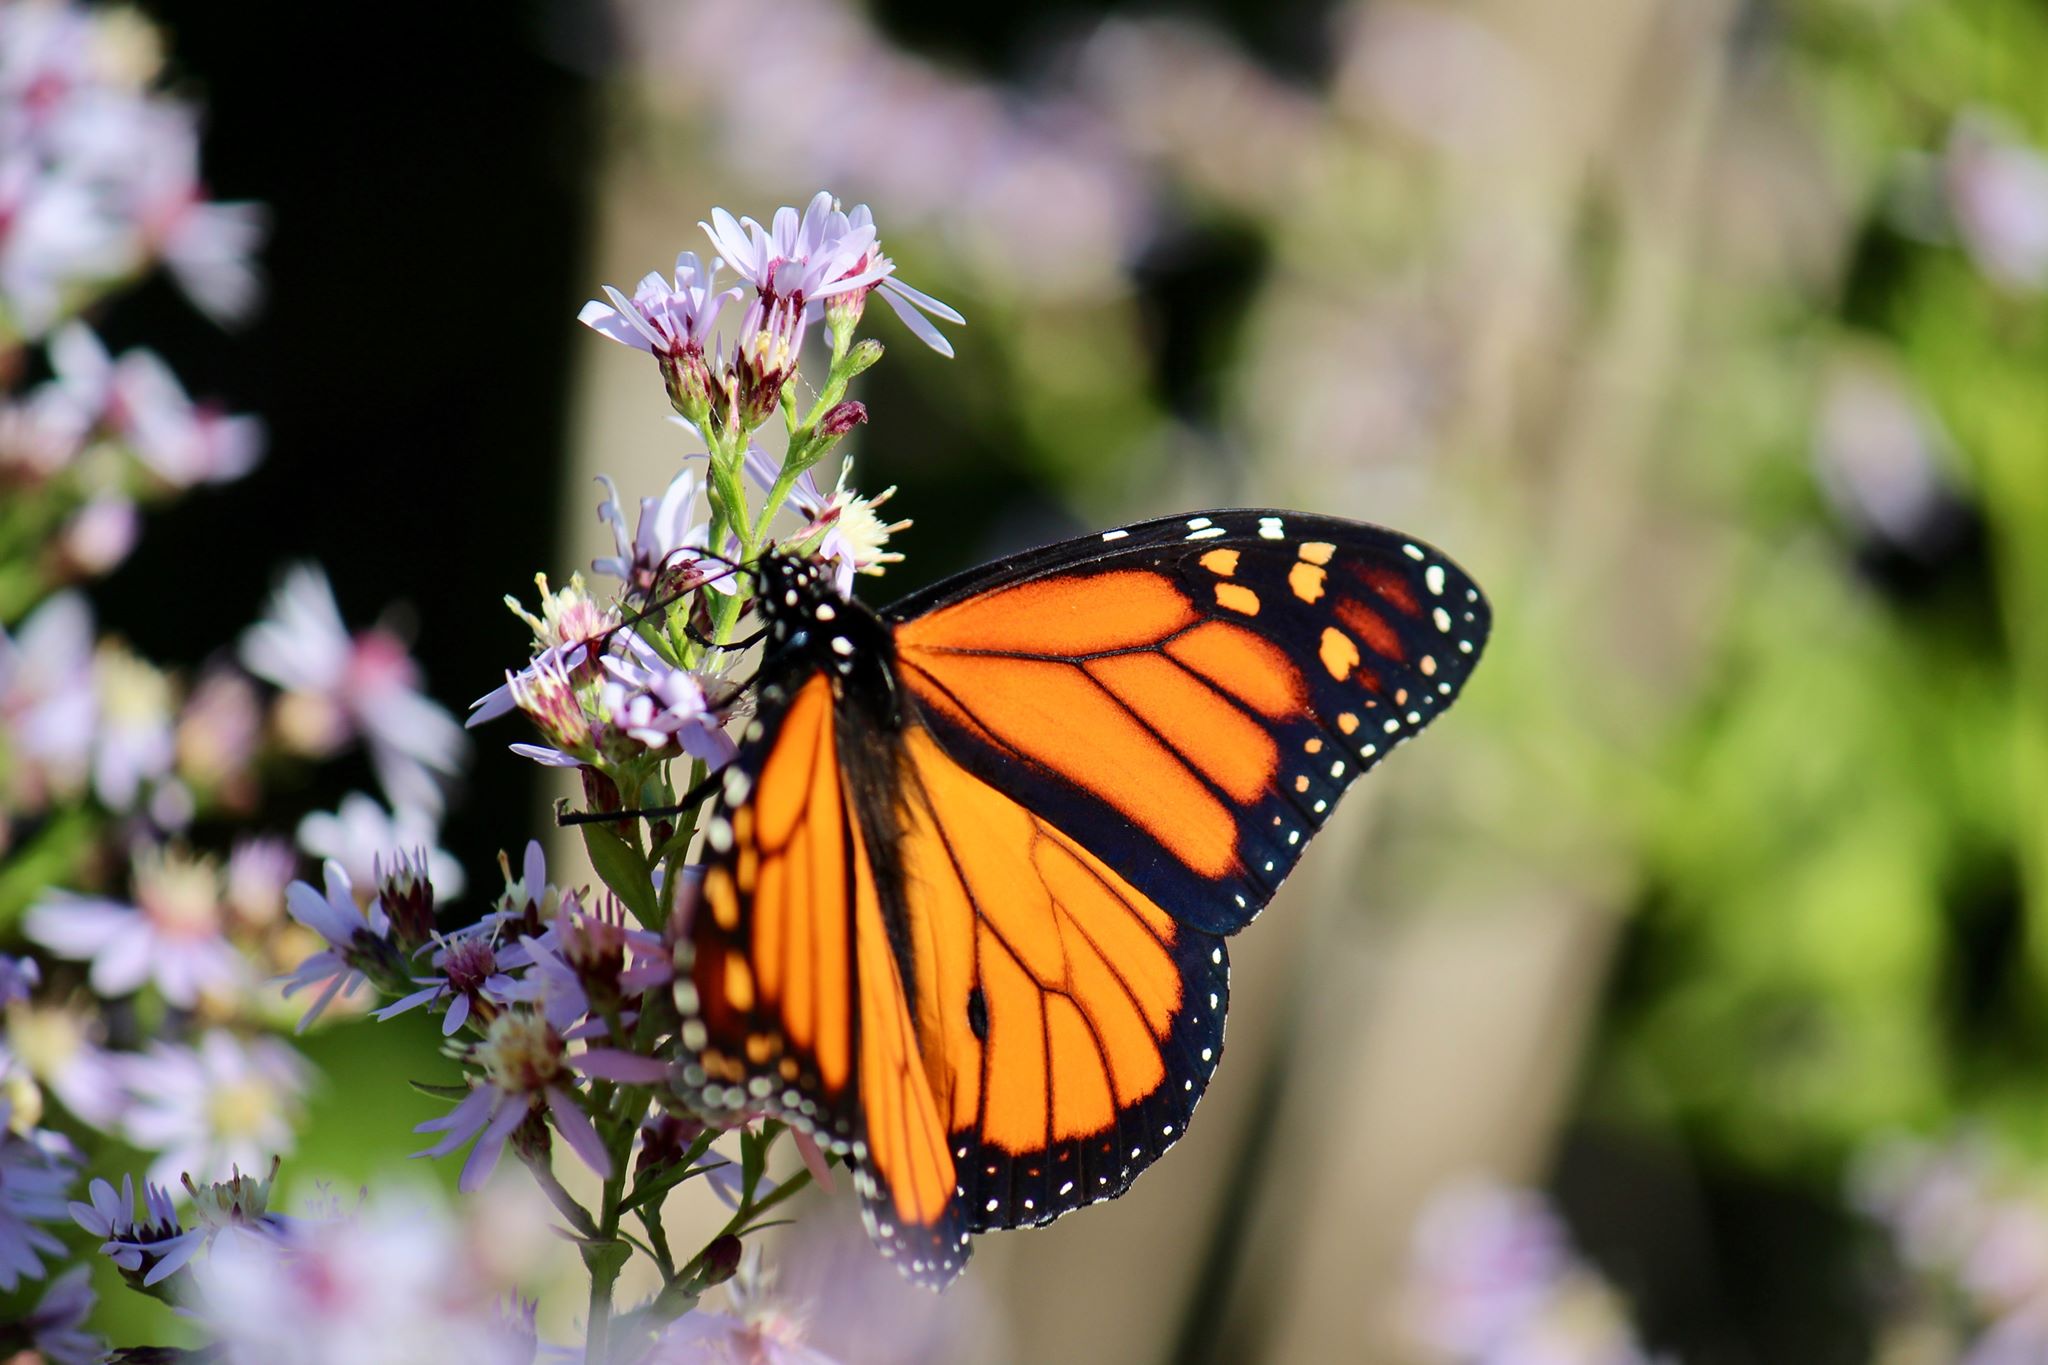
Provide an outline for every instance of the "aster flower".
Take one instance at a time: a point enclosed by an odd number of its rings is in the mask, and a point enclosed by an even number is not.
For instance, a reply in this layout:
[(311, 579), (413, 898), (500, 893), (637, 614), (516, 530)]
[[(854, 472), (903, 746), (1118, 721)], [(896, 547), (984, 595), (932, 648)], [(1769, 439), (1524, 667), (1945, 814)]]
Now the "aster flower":
[(816, 541), (816, 555), (834, 566), (834, 586), (842, 597), (852, 597), (855, 574), (881, 575), (886, 565), (903, 561), (903, 555), (886, 549), (889, 537), (911, 527), (909, 519), (885, 524), (875, 511), (897, 492), (893, 486), (872, 497), (864, 497), (848, 487), (852, 461), (843, 462), (835, 488), (829, 496), (819, 495), (815, 481), (801, 478), (792, 490), (791, 504), (810, 520), (792, 539), (793, 543)]
[(923, 314), (928, 313), (955, 324), (966, 320), (949, 306), (892, 278), (896, 264), (881, 252), (871, 212), (863, 203), (847, 213), (838, 210), (830, 192), (821, 191), (810, 203), (800, 221), (793, 207), (779, 208), (769, 229), (748, 217), (735, 222), (723, 209), (714, 209), (712, 224), (700, 224), (724, 258), (768, 300), (795, 299), (807, 304), (814, 315), (829, 300), (845, 298), (855, 318), (868, 291), (879, 287), (891, 308), (922, 342), (946, 357), (953, 354), (951, 346)]
[(616, 606), (597, 601), (586, 589), (579, 574), (574, 574), (565, 589), (551, 590), (545, 574), (536, 574), (542, 614), (536, 617), (509, 595), (504, 602), (533, 632), (534, 656), (525, 669), (507, 675), (506, 683), (474, 701), (465, 725), (470, 728), (513, 711), (517, 705), (513, 691), (515, 679), (533, 676), (539, 669), (555, 664), (573, 672), (587, 668), (592, 644), (616, 629), (622, 620)]
[(578, 767), (596, 759), (596, 740), (577, 685), (560, 653), (550, 652), (539, 657), (524, 671), (506, 676), (514, 705), (530, 719), (548, 742), (547, 746), (514, 742), (510, 750), (550, 767)]
[(473, 1191), (489, 1177), (514, 1130), (530, 1116), (544, 1109), (567, 1144), (599, 1177), (610, 1178), (612, 1162), (590, 1120), (577, 1102), (562, 1038), (537, 1011), (506, 1010), (493, 1021), (486, 1038), (473, 1049), (472, 1058), (483, 1070), (469, 1094), (448, 1115), (418, 1125), (414, 1131), (444, 1134), (433, 1146), (415, 1155), (434, 1157), (444, 1156), (474, 1139), (475, 1144), (459, 1178), (459, 1189)]
[(654, 597), (664, 578), (680, 578), (679, 587), (692, 585), (694, 577), (681, 572), (695, 568), (695, 558), (677, 551), (706, 548), (709, 522), (698, 518), (697, 500), (703, 484), (692, 470), (678, 471), (660, 498), (641, 498), (636, 529), (629, 535), (616, 488), (608, 476), (597, 476), (608, 496), (598, 510), (599, 519), (608, 525), (615, 540), (617, 555), (592, 560), (592, 571), (622, 580), (628, 595)]
[(64, 1245), (39, 1224), (62, 1220), (65, 1210), (65, 1195), (74, 1177), (72, 1158), (61, 1148), (16, 1133), (6, 1126), (9, 1106), (0, 1101), (0, 1292), (12, 1293), (24, 1279), (39, 1279), (44, 1275), (43, 1257), (62, 1257)]
[(133, 1104), (123, 1120), (124, 1135), (139, 1148), (162, 1153), (150, 1168), (150, 1180), (166, 1185), (185, 1172), (205, 1181), (225, 1177), (236, 1168), (261, 1169), (292, 1146), (293, 1128), (310, 1075), (295, 1050), (271, 1038), (242, 1040), (222, 1030), (208, 1030), (193, 1047), (158, 1042), (129, 1070), (128, 1082)]
[(204, 1229), (183, 1229), (166, 1188), (145, 1183), (143, 1213), (136, 1217), (132, 1176), (124, 1176), (118, 1196), (108, 1180), (94, 1179), (88, 1189), (89, 1202), (73, 1202), (67, 1207), (75, 1223), (102, 1242), (100, 1249), (127, 1276), (146, 1287), (156, 1284), (181, 1269), (202, 1246)]
[(702, 356), (704, 344), (725, 305), (742, 297), (739, 287), (718, 290), (714, 284), (721, 263), (715, 256), (707, 267), (694, 252), (682, 251), (677, 258), (672, 284), (657, 272), (644, 276), (630, 299), (611, 286), (602, 287), (612, 305), (591, 301), (580, 311), (578, 320), (611, 339), (660, 357), (679, 359), (689, 355)]
[(407, 850), (423, 849), (436, 897), (443, 901), (456, 899), (465, 887), (465, 878), (459, 862), (438, 846), (438, 822), (434, 815), (420, 809), (402, 806), (392, 812), (364, 793), (352, 793), (343, 798), (336, 812), (313, 812), (302, 819), (296, 832), (300, 847), (314, 858), (337, 860), (346, 871), (353, 885), (367, 887), (378, 885), (380, 865)]
[(434, 1361), (449, 1365), (526, 1365), (533, 1357), (533, 1340), (500, 1312), (494, 1286), (471, 1238), (451, 1221), (431, 1192), (389, 1193), (346, 1215), (298, 1225), (290, 1240), (278, 1247), (252, 1239), (222, 1239), (194, 1269), (187, 1309), (225, 1365), (268, 1365), (286, 1359), (305, 1365), (347, 1365), (370, 1360)]
[(803, 344), (809, 324), (809, 313), (799, 298), (779, 298), (764, 294), (752, 303), (745, 314), (731, 358), (731, 372), (736, 377), (740, 422), (749, 431), (771, 417), (779, 405), (784, 387), (798, 369)]
[(222, 936), (223, 918), (218, 870), (208, 860), (178, 851), (144, 847), (133, 856), (133, 904), (60, 890), (46, 892), (25, 918), (27, 936), (60, 956), (92, 962), (89, 978), (96, 994), (111, 998), (129, 994), (153, 983), (166, 1001), (180, 1008), (193, 1008), (204, 994), (230, 995), (243, 982), (243, 961)]
[(602, 662), (607, 676), (601, 692), (602, 709), (612, 730), (651, 750), (662, 750), (672, 743), (684, 753), (718, 767), (729, 761), (737, 747), (722, 728), (723, 718), (712, 706), (700, 677), (670, 664), (642, 639), (631, 635), (623, 637), (625, 656), (607, 655)]
[(291, 739), (310, 753), (328, 753), (358, 733), (365, 739), (381, 783), (393, 803), (438, 812), (442, 801), (440, 782), (460, 772), (467, 746), (455, 718), (420, 691), (420, 673), (401, 640), (382, 627), (351, 634), (344, 623), (325, 573), (313, 564), (302, 564), (288, 572), (269, 601), (266, 618), (244, 633), (240, 648), (241, 661), (254, 673), (287, 691), (279, 721)]
[(97, 1300), (90, 1286), (90, 1268), (80, 1264), (54, 1279), (19, 1326), (33, 1355), (52, 1365), (96, 1365), (106, 1356), (106, 1342), (85, 1329)]
[(318, 934), (325, 945), (296, 966), (283, 989), (286, 997), (317, 986), (319, 993), (298, 1024), (299, 1032), (311, 1025), (339, 993), (355, 993), (365, 982), (364, 964), (369, 961), (396, 967), (396, 953), (390, 943), (391, 925), (378, 900), (372, 899), (366, 908), (360, 905), (345, 869), (331, 858), (323, 864), (324, 893), (305, 882), (293, 881), (286, 889), (286, 906), (291, 918)]
[(418, 1008), (447, 1003), (442, 1024), (443, 1036), (451, 1036), (463, 1027), (479, 1004), (495, 1009), (509, 1003), (518, 979), (513, 974), (531, 964), (523, 944), (499, 944), (495, 937), (497, 921), (487, 921), (463, 931), (437, 938), (431, 961), (435, 974), (413, 978), (422, 987), (373, 1012), (381, 1022)]

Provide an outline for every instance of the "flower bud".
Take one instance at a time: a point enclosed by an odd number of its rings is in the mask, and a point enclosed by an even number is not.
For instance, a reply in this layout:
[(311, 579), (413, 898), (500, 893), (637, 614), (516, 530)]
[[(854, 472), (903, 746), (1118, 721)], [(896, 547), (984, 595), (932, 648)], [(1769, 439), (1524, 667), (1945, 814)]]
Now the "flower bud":
[(843, 363), (846, 375), (849, 379), (858, 375), (870, 368), (882, 358), (885, 349), (879, 341), (870, 338), (863, 340), (850, 349)]
[(729, 1233), (717, 1238), (706, 1248), (703, 1281), (705, 1286), (715, 1286), (729, 1281), (738, 1270), (744, 1249), (740, 1238)]
[(640, 1130), (640, 1149), (636, 1163), (636, 1173), (664, 1170), (680, 1163), (691, 1145), (705, 1130), (704, 1124), (695, 1118), (660, 1112), (648, 1119)]
[(425, 849), (395, 853), (389, 867), (379, 865), (380, 878), (378, 896), (400, 948), (409, 955), (431, 939), (435, 924), (434, 890), (428, 876)]
[(824, 415), (819, 428), (822, 434), (833, 439), (843, 437), (855, 427), (866, 422), (868, 415), (865, 405), (857, 400), (847, 400), (838, 404)]
[(666, 390), (673, 408), (682, 417), (701, 430), (709, 413), (717, 387), (700, 346), (691, 344), (678, 353), (661, 353), (658, 358)]

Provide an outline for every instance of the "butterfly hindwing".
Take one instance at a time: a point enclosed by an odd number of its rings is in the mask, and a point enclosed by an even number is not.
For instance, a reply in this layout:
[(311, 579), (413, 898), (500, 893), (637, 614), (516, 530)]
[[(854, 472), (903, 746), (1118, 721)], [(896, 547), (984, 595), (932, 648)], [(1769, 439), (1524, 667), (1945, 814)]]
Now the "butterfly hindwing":
[(1472, 581), (1439, 551), (1385, 528), (1298, 513), (1237, 511), (1165, 519), (1033, 551), (946, 582), (892, 607), (901, 679), (946, 751), (965, 768), (1079, 841), (1181, 922), (1212, 933), (1234, 933), (1266, 904), (1349, 785), (1450, 705), (1485, 644), (1490, 614)]
[(1223, 942), (1168, 915), (1074, 839), (952, 761), (926, 731), (912, 726), (905, 738), (910, 801), (901, 841), (910, 942), (916, 963), (916, 1013), (927, 1073), (951, 1134), (966, 1216), (973, 1231), (1046, 1222), (1083, 1204), (1115, 1196), (1181, 1135), (1220, 1055), (1228, 973)]

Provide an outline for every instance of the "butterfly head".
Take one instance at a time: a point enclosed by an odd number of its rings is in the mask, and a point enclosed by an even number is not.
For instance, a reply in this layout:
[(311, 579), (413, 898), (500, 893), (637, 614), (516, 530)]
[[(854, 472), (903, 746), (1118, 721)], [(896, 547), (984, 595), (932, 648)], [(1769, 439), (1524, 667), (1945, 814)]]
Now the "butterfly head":
[(822, 671), (831, 676), (836, 694), (852, 688), (871, 695), (892, 695), (893, 643), (888, 629), (866, 606), (838, 594), (831, 566), (820, 559), (770, 549), (762, 554), (754, 567), (758, 607), (766, 624), (768, 658), (778, 671)]

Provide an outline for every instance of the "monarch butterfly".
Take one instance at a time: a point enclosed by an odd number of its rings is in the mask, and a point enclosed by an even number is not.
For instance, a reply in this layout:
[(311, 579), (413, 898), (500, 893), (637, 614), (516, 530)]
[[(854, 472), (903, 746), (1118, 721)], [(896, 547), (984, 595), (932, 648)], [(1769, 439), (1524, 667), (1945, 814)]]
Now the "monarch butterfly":
[(708, 1113), (781, 1116), (849, 1159), (871, 1237), (915, 1280), (940, 1288), (963, 1269), (974, 1233), (1047, 1221), (1123, 1191), (1182, 1134), (1219, 1058), (1228, 986), (1225, 941), (1266, 905), (1346, 787), (1450, 705), (1480, 655), (1491, 618), (1478, 588), (1441, 553), (1396, 531), (1323, 516), (1243, 509), (1155, 520), (1018, 554), (942, 582), (878, 613), (836, 595), (821, 565), (770, 551), (753, 568), (768, 643), (756, 682), (757, 709), (707, 811), (701, 895), (678, 964), (684, 1089)]

